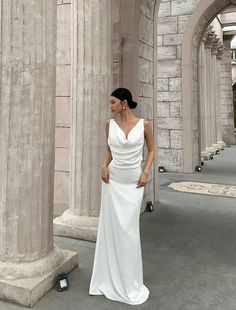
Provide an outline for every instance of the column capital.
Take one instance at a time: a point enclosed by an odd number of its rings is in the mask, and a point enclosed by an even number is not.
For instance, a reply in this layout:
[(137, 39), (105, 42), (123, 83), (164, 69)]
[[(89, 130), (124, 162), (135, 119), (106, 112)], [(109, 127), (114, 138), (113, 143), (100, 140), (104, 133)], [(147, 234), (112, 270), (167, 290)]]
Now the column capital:
[(212, 49), (213, 41), (215, 37), (215, 32), (213, 31), (213, 27), (211, 24), (207, 29), (203, 37), (203, 42), (205, 46), (205, 48)]
[(224, 54), (225, 49), (225, 45), (221, 42), (218, 47), (217, 58), (218, 59), (222, 59), (222, 55)]
[(217, 55), (218, 53), (218, 49), (220, 45), (220, 38), (216, 36), (218, 35), (214, 34), (214, 37), (212, 43), (212, 53), (213, 55)]

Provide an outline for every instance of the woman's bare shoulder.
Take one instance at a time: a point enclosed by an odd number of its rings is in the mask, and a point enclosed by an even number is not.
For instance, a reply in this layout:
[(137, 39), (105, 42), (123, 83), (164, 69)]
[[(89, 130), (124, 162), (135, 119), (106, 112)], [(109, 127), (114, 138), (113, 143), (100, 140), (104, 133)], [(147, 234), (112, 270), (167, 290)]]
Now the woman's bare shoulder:
[(147, 127), (145, 126), (150, 126), (150, 124), (151, 124), (149, 120), (145, 119), (144, 120), (144, 126)]
[(110, 122), (112, 119), (108, 119), (105, 121), (105, 125), (108, 126), (109, 126)]

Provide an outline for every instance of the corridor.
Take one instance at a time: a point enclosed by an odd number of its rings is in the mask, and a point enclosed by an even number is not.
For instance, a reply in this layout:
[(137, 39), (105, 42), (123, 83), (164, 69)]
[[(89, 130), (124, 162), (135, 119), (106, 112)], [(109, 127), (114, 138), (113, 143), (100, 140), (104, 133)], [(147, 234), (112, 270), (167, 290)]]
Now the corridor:
[[(147, 302), (139, 306), (132, 306), (110, 301), (102, 297), (94, 297), (88, 296), (88, 289), (94, 253), (94, 243), (61, 237), (54, 237), (57, 244), (64, 249), (78, 251), (80, 267), (74, 270), (69, 276), (71, 287), (66, 291), (60, 293), (53, 289), (35, 305), (34, 310), (66, 310), (92, 310), (96, 309), (107, 310), (139, 309), (154, 310), (236, 310), (236, 198), (195, 194), (175, 191), (167, 186), (173, 182), (187, 181), (215, 183), (236, 185), (236, 147), (227, 148), (213, 159), (205, 162), (202, 173), (184, 174), (165, 173), (160, 175), (160, 203), (157, 210), (152, 213), (144, 213), (141, 217), (141, 227), (144, 270), (144, 282), (150, 290), (150, 296)], [(18, 306), (5, 303), (0, 301), (0, 310), (14, 310), (27, 309)]]

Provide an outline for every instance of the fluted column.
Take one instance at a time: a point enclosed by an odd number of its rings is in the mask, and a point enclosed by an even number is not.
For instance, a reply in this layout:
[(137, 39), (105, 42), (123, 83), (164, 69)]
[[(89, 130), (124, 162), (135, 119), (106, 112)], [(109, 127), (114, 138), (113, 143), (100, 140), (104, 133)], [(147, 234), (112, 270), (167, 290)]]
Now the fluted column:
[(199, 111), (200, 115), (199, 114), (200, 120), (200, 147), (201, 155), (204, 159), (205, 155), (206, 145), (206, 95), (206, 82), (207, 84), (206, 76), (207, 72), (206, 71), (206, 57), (204, 43), (201, 43), (199, 53), (199, 93), (200, 99), (199, 97), (200, 103), (200, 107)]
[(222, 144), (219, 139), (220, 132), (221, 122), (219, 122), (220, 113), (219, 109), (220, 101), (220, 80), (219, 61), (218, 57), (219, 51), (220, 45), (221, 45), (219, 37), (215, 37), (213, 41), (212, 55), (213, 59), (214, 68), (213, 72), (214, 78), (213, 76), (214, 90), (213, 88), (214, 96), (214, 100), (212, 110), (213, 108), (213, 142), (212, 147), (214, 148), (215, 152), (221, 150), (222, 146)]
[(224, 42), (225, 48), (221, 63), (221, 78), (222, 76), (221, 83), (221, 109), (222, 131), (223, 141), (227, 144), (231, 145), (236, 143), (234, 128), (234, 111), (233, 98), (232, 79), (232, 75), (231, 52), (231, 41), (234, 36), (230, 35), (228, 36), (224, 36)]
[(53, 245), (53, 190), (54, 168), (54, 109), (55, 87), (56, 23), (56, 1), (8, 1), (1, 1), (1, 36), (0, 47), (1, 51), (0, 108), (0, 299), (13, 301), (26, 306), (31, 306), (48, 290), (52, 287), (54, 275), (63, 267), (67, 272), (77, 264), (77, 254), (63, 251)]
[(205, 116), (206, 124), (206, 150), (208, 157), (215, 152), (212, 149), (212, 143), (213, 139), (212, 130), (212, 82), (212, 55), (211, 53), (214, 35), (213, 30), (212, 32), (212, 27), (210, 26), (207, 31), (206, 40), (205, 39), (206, 67), (207, 76), (206, 79), (206, 103), (205, 108), (206, 118)]
[(72, 29), (73, 33), (72, 60), (72, 117), (71, 150), (70, 205), (69, 209), (64, 212), (62, 216), (54, 220), (54, 234), (69, 236), (82, 239), (95, 240), (96, 236), (97, 226), (100, 204), (101, 172), (101, 165), (104, 154), (104, 144), (105, 140), (104, 127), (107, 112), (109, 108), (109, 97), (111, 90), (111, 6), (111, 0), (76, 0), (72, 2)]
[(218, 48), (217, 57), (217, 84), (216, 88), (217, 94), (217, 142), (221, 149), (225, 146), (225, 144), (222, 139), (222, 129), (221, 112), (221, 106), (220, 93), (221, 83), (220, 79), (221, 69), (221, 62), (222, 56), (224, 52), (224, 46), (222, 42), (221, 42)]
[(214, 36), (211, 53), (212, 62), (211, 73), (211, 119), (212, 140), (212, 146), (213, 148), (217, 148), (216, 145), (217, 141), (217, 137), (216, 135), (217, 131), (216, 126), (217, 126), (216, 117), (216, 100), (217, 102), (216, 95), (217, 94), (216, 87), (216, 76), (217, 72), (216, 67), (216, 62), (217, 46), (219, 39), (218, 39), (216, 34), (214, 34)]

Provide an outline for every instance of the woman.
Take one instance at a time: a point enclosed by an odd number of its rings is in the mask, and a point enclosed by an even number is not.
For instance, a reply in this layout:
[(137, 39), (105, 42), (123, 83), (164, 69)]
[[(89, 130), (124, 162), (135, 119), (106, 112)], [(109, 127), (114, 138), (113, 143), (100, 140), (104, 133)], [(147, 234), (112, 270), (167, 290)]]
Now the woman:
[[(116, 119), (112, 119), (106, 122), (105, 126), (107, 139), (107, 146), (105, 159), (102, 168), (102, 185), (101, 206), (93, 270), (89, 291), (90, 295), (104, 295), (109, 299), (122, 302), (133, 305), (143, 304), (149, 296), (149, 291), (143, 283), (143, 275), (139, 228), (140, 210), (143, 196), (144, 186), (147, 184), (148, 176), (154, 156), (154, 147), (152, 131), (150, 123), (144, 119), (139, 119), (130, 111), (138, 105), (132, 100), (132, 96), (129, 90), (124, 88), (118, 88), (111, 94), (110, 101), (111, 110)], [(144, 140), (146, 140), (148, 152), (146, 163), (143, 171), (141, 167)]]

